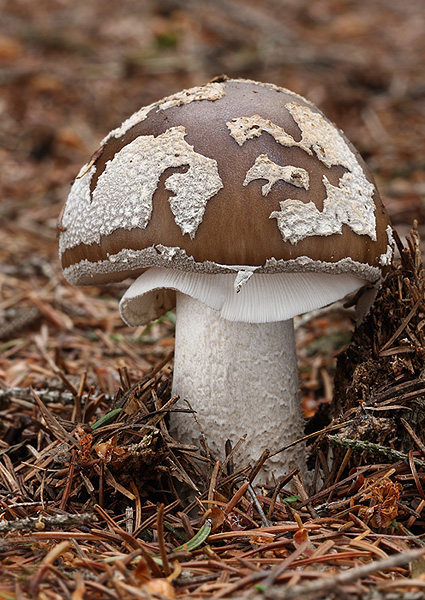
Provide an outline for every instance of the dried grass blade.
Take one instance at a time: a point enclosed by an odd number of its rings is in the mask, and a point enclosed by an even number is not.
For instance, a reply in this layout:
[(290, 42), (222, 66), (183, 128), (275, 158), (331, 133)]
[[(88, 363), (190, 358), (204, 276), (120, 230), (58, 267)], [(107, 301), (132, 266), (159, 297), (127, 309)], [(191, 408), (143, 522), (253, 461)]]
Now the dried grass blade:
[(34, 595), (37, 589), (48, 570), (51, 565), (53, 565), (54, 561), (70, 548), (71, 545), (69, 541), (63, 541), (53, 547), (47, 554), (42, 561), (40, 567), (36, 573), (32, 577), (29, 583), (29, 588), (30, 592)]
[(76, 445), (76, 441), (62, 426), (54, 416), (47, 408), (35, 392), (31, 387), (31, 391), (39, 409), (41, 414), (45, 420), (48, 427), (55, 438), (62, 442), (69, 443), (74, 446)]
[(299, 546), (296, 550), (285, 559), (277, 567), (273, 568), (271, 573), (267, 577), (259, 589), (264, 593), (274, 583), (281, 573), (288, 569), (289, 566), (300, 556), (305, 552), (309, 545), (308, 540)]
[(157, 530), (158, 542), (162, 563), (164, 573), (166, 577), (170, 576), (171, 572), (166, 550), (164, 534), (164, 505), (165, 504), (161, 503), (157, 515), (156, 526)]

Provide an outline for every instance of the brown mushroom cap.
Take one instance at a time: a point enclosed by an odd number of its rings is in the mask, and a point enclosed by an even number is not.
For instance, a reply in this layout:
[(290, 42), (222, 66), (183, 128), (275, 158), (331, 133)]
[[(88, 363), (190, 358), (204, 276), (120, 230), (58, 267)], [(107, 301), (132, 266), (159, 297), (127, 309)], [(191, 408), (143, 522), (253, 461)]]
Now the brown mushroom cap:
[(136, 276), (149, 267), (171, 267), (207, 273), (227, 273), (235, 266), (256, 267), (258, 273), (299, 270), (300, 265), (309, 272), (330, 272), (334, 265), (337, 272), (354, 274), (366, 281), (378, 281), (382, 269), (391, 259), (389, 220), (370, 173), (361, 157), (344, 135), (313, 105), (298, 95), (273, 85), (244, 80), (220, 80), (177, 94), (142, 109), (106, 138), (90, 163), (83, 168), (73, 186), (62, 216), (60, 250), (65, 277), (73, 284), (98, 284)]

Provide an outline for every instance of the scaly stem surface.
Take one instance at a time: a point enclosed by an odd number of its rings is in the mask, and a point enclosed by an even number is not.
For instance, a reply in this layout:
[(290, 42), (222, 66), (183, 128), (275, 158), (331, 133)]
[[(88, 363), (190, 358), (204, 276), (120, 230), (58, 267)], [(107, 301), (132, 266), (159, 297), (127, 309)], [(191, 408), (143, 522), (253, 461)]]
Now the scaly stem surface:
[[(225, 439), (230, 439), (233, 446), (246, 434), (246, 439), (234, 460), (237, 467), (253, 464), (267, 447), (272, 452), (303, 436), (303, 420), (300, 402), (298, 371), (296, 358), (293, 320), (274, 323), (246, 323), (226, 321), (219, 317), (219, 313), (193, 298), (177, 292), (177, 315), (173, 393), (190, 402), (206, 435), (209, 448), (217, 458), (224, 459)], [(304, 472), (305, 452), (303, 444), (299, 444), (287, 451), (271, 458), (266, 462), (260, 482), (272, 481), (272, 473), (276, 479), (298, 465)], [(173, 435), (181, 442), (199, 445), (199, 430), (192, 416), (186, 413), (174, 413), (171, 428)], [(181, 401), (180, 408), (186, 407)]]

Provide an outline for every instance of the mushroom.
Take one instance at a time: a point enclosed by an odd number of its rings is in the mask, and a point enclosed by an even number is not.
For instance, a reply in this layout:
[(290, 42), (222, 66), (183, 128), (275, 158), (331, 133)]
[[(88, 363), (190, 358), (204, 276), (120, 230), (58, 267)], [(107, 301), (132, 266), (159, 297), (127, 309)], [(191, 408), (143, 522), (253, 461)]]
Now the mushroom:
[[(368, 168), (344, 134), (305, 98), (275, 85), (222, 77), (205, 85), (186, 90), (141, 109), (108, 135), (77, 177), (62, 213), (60, 251), (65, 278), (72, 284), (89, 285), (134, 278), (119, 304), (122, 317), (130, 325), (146, 324), (176, 305), (176, 329), (173, 392), (188, 402), (196, 412), (213, 454), (222, 459), (227, 438), (234, 444), (247, 436), (235, 459), (241, 466), (258, 458), (264, 448), (274, 451), (303, 436), (293, 318), (299, 314), (327, 305), (368, 284), (377, 286), (392, 258), (391, 226)], [(266, 461), (264, 477), (270, 479), (305, 463), (305, 450), (300, 443)], [(182, 443), (199, 443), (199, 429), (193, 417), (184, 412), (172, 414), (172, 430)]]

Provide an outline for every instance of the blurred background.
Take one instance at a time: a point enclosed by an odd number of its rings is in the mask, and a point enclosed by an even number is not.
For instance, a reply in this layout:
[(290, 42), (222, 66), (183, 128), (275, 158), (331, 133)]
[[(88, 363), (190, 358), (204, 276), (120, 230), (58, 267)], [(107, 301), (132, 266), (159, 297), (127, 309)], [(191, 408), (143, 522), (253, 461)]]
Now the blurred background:
[[(117, 301), (124, 288), (120, 285), (105, 289), (71, 288), (63, 280), (58, 262), (56, 220), (77, 172), (97, 148), (100, 140), (134, 111), (162, 97), (191, 86), (202, 84), (219, 74), (271, 82), (306, 96), (345, 132), (369, 164), (395, 226), (403, 237), (416, 218), (423, 233), (425, 208), (425, 1), (396, 2), (389, 0), (183, 0), (0, 0), (0, 382), (5, 386), (62, 386), (60, 372), (75, 382), (86, 369), (89, 381), (106, 393), (112, 393), (118, 381), (117, 366), (125, 364), (135, 380), (172, 349), (172, 322), (166, 319), (162, 324), (138, 331), (125, 329), (117, 312)], [(310, 321), (299, 341), (305, 404), (330, 397), (333, 354), (346, 340), (340, 314)]]

